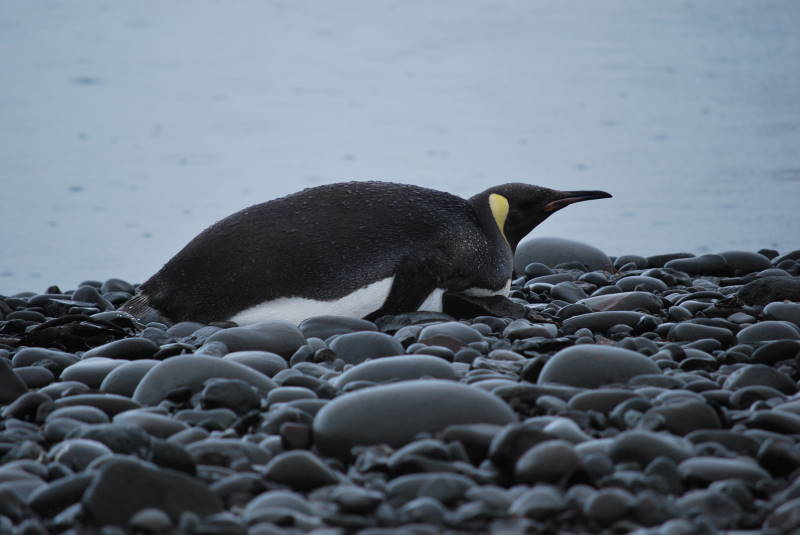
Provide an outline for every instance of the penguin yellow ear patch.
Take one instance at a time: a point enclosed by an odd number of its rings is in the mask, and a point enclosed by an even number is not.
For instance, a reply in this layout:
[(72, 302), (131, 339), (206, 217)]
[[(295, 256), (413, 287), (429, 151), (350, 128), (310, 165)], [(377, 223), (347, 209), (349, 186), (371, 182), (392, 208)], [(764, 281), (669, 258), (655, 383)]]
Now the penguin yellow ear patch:
[(489, 195), (489, 206), (496, 223), (501, 233), (505, 238), (504, 227), (509, 211), (509, 202), (507, 198), (499, 194), (493, 193)]

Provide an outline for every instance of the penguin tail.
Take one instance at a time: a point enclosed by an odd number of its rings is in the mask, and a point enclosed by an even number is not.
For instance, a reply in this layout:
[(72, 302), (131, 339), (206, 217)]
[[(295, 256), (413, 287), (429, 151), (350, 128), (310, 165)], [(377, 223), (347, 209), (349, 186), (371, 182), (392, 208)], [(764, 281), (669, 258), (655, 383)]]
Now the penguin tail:
[(149, 296), (140, 293), (134, 296), (123, 304), (118, 310), (132, 316), (143, 323), (156, 322), (163, 322), (172, 323), (166, 318), (155, 308), (150, 303)]

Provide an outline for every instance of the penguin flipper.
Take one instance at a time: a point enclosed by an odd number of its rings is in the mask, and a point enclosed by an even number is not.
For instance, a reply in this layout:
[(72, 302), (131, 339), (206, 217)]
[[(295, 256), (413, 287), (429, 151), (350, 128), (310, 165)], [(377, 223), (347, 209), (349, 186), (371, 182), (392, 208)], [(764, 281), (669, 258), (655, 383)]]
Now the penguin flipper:
[(416, 262), (405, 262), (403, 266), (397, 271), (389, 293), (381, 307), (365, 316), (366, 320), (373, 321), (381, 316), (392, 315), (416, 311), (424, 303), (426, 299), (437, 287), (437, 279), (430, 267), (424, 263)]

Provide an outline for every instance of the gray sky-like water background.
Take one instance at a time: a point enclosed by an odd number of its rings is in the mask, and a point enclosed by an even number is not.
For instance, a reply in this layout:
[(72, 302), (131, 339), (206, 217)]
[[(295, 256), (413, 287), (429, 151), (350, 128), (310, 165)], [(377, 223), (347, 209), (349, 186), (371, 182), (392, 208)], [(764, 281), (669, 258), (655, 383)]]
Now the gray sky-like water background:
[(537, 235), (560, 236), (592, 243), (612, 255), (628, 253), (704, 252), (771, 247), (786, 252), (800, 247), (800, 6), (796, 0), (619, 1), (417, 1), (199, 0), (59, 1), (1, 0), (0, 19), (0, 294), (43, 289), (53, 283), (70, 290), (83, 280), (119, 277), (141, 283), (204, 227), (240, 208), (315, 185), (351, 179), (378, 179), (413, 183), (468, 196), (502, 182), (523, 181), (560, 189), (605, 189), (615, 198), (576, 205), (555, 215), (534, 231)]

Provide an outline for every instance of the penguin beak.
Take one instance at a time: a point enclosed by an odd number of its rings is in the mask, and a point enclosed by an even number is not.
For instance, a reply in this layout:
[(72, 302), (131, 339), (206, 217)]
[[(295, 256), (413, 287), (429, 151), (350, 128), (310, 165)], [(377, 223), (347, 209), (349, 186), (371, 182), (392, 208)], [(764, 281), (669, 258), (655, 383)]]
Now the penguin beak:
[(558, 192), (558, 196), (556, 199), (549, 202), (544, 206), (544, 210), (548, 212), (553, 212), (559, 210), (564, 207), (574, 203), (589, 200), (606, 198), (610, 198), (613, 196), (607, 192), (596, 190), (590, 191), (568, 191)]

